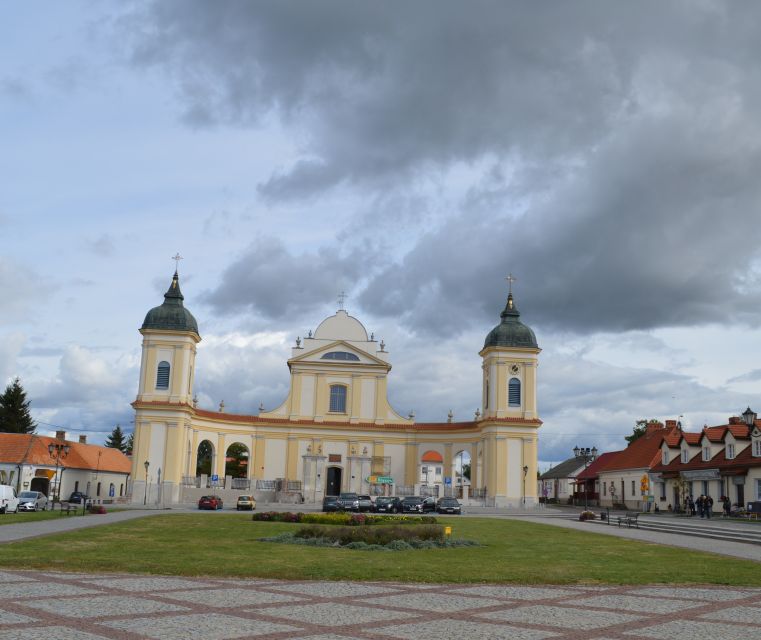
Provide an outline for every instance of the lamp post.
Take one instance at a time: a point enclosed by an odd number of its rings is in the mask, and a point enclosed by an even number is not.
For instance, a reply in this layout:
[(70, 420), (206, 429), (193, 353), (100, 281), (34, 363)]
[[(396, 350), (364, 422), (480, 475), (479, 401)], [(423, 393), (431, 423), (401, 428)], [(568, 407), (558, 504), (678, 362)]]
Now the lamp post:
[(147, 460), (144, 462), (145, 474), (145, 488), (144, 501), (144, 505), (147, 505), (147, 498), (148, 476), (148, 472), (150, 464)]
[(49, 443), (48, 449), (50, 457), (54, 459), (56, 464), (55, 476), (57, 481), (57, 498), (53, 500), (60, 502), (60, 479), (58, 475), (58, 471), (60, 464), (60, 460), (68, 455), (70, 448), (68, 444), (62, 443)]
[(529, 468), (526, 464), (523, 468), (524, 479), (523, 486), (523, 503), (525, 509), (526, 499), (526, 481), (527, 475)]
[[(579, 460), (583, 460), (584, 464), (584, 471), (588, 466), (588, 464), (596, 458), (598, 452), (596, 447), (588, 448), (590, 447), (582, 448), (576, 446), (573, 450), (575, 457)], [(588, 502), (587, 481), (585, 478), (584, 483), (585, 511), (588, 509)]]

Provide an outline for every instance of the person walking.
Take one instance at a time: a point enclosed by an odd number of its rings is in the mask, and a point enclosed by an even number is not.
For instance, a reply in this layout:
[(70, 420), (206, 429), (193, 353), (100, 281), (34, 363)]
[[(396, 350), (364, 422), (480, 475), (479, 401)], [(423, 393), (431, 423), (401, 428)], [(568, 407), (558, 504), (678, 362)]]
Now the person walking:
[(691, 517), (695, 515), (696, 508), (695, 505), (692, 495), (689, 495), (687, 501), (687, 507), (688, 513)]
[(698, 513), (701, 519), (704, 518), (705, 512), (705, 496), (701, 494), (698, 498), (696, 505)]
[(705, 508), (706, 516), (709, 520), (711, 517), (713, 505), (713, 500), (710, 495), (706, 497), (705, 504)]
[(724, 511), (725, 517), (730, 517), (731, 515), (731, 502), (727, 495), (724, 498)]

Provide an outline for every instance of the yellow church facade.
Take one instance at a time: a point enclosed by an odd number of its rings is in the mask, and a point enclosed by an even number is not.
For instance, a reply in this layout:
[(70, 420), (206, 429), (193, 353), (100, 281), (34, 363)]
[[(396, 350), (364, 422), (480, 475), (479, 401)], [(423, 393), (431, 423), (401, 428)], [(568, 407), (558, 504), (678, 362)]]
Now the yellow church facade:
[[(499, 323), (488, 335), (479, 354), (482, 360), (482, 407), (471, 422), (424, 423), (399, 414), (388, 402), (391, 363), (384, 344), (368, 334), (362, 323), (342, 309), (325, 319), (315, 330), (293, 347), (286, 363), (290, 371), (290, 391), (278, 407), (246, 416), (199, 408), (193, 396), (196, 346), (201, 340), (196, 320), (184, 305), (176, 272), (162, 305), (149, 311), (140, 330), (143, 337), (141, 368), (135, 408), (132, 502), (169, 505), (194, 502), (204, 493), (220, 493), (227, 503), (240, 493), (253, 493), (263, 500), (296, 500), (311, 503), (342, 492), (396, 495), (420, 494), (451, 495), (490, 506), (513, 507), (536, 505), (537, 437), (541, 423), (537, 413), (536, 380), (539, 349), (533, 331), (521, 322), (511, 292)], [(229, 474), (230, 453), (234, 449), (243, 459), (235, 474)]]

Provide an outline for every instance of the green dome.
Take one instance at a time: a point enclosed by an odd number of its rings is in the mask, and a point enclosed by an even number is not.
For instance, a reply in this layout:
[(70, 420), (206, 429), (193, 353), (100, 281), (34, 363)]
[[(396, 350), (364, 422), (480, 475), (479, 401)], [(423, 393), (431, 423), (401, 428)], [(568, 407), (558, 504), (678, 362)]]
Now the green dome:
[(175, 272), (170, 286), (164, 296), (165, 300), (163, 304), (152, 309), (146, 314), (142, 329), (152, 329), (176, 331), (186, 331), (198, 334), (198, 327), (196, 319), (183, 305), (184, 297), (181, 292), (179, 284), (178, 273)]
[(487, 336), (483, 348), (492, 347), (538, 348), (537, 340), (532, 329), (519, 321), (520, 314), (514, 305), (512, 293), (510, 293), (505, 308), (501, 314), (502, 321)]

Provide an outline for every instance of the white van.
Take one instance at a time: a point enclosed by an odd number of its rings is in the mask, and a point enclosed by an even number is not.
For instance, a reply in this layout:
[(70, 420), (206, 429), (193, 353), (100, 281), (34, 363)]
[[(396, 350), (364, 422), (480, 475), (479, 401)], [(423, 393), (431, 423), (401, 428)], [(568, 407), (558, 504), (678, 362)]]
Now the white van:
[(0, 514), (11, 513), (17, 513), (18, 511), (19, 501), (14, 487), (7, 485), (0, 485)]

